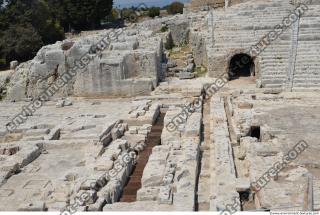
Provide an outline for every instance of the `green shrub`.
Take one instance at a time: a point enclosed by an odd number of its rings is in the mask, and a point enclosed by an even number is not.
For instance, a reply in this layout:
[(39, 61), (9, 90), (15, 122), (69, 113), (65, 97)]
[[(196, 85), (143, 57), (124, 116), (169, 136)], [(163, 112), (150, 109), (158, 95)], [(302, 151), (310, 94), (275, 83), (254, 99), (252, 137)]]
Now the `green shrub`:
[(160, 7), (151, 7), (148, 12), (148, 16), (152, 18), (153, 18), (160, 15)]
[(170, 50), (174, 47), (174, 43), (172, 38), (171, 33), (169, 33), (166, 43), (164, 44), (165, 48), (165, 49)]
[(18, 25), (10, 26), (8, 30), (4, 32), (0, 40), (0, 47), (2, 47), (1, 51), (3, 56), (6, 56), (6, 64), (14, 60), (18, 60), (19, 62), (23, 62), (32, 59), (36, 54), (39, 49), (44, 45), (42, 41), (41, 37), (33, 27), (29, 23), (24, 25)]
[(5, 69), (7, 67), (6, 60), (4, 58), (0, 58), (0, 69)]
[(162, 26), (161, 30), (159, 31), (163, 32), (167, 32), (168, 31), (168, 27), (166, 26)]
[(198, 66), (195, 70), (196, 77), (205, 77), (207, 73), (207, 68), (203, 66), (199, 67)]
[(167, 9), (168, 14), (172, 14), (172, 15), (180, 13), (181, 15), (183, 12), (184, 4), (180, 2), (174, 2), (168, 6)]

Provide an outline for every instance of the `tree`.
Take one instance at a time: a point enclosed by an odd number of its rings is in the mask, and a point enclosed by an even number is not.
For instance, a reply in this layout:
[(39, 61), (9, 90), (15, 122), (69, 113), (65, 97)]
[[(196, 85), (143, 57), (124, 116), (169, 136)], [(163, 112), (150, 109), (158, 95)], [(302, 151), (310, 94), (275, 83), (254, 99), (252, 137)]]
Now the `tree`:
[(129, 8), (123, 8), (121, 11), (121, 18), (125, 20), (134, 21), (132, 22), (136, 21), (138, 15), (135, 13), (135, 9)]
[(111, 14), (113, 0), (0, 0), (0, 67), (7, 66), (11, 60), (17, 60), (22, 61), (31, 59), (36, 53), (41, 46), (54, 43), (59, 40), (64, 40), (64, 30), (70, 30), (70, 28), (77, 30), (83, 30), (94, 29), (100, 27), (102, 19)]
[(153, 18), (160, 15), (160, 8), (158, 7), (151, 7), (148, 12), (148, 16)]
[(24, 25), (10, 26), (8, 30), (4, 32), (1, 38), (0, 43), (0, 50), (1, 50), (0, 54), (6, 61), (7, 65), (10, 61), (17, 60), (21, 62), (32, 59), (36, 54), (39, 49), (44, 45), (42, 41), (41, 37), (35, 29), (31, 24), (26, 24)]
[(5, 30), (12, 26), (17, 26), (22, 25), (31, 24), (36, 31), (38, 32), (42, 39), (45, 44), (54, 43), (55, 41), (64, 39), (64, 34), (63, 30), (60, 26), (59, 22), (52, 17), (50, 11), (48, 4), (44, 1), (40, 0), (11, 0), (7, 2), (7, 6), (5, 7), (0, 19), (2, 21), (1, 30)]
[(184, 4), (180, 2), (174, 2), (168, 6), (167, 9), (168, 14), (178, 14), (178, 13), (182, 14), (183, 12)]
[(36, 53), (41, 46), (55, 42), (64, 39), (64, 32), (60, 25), (59, 21), (53, 18), (49, 7), (46, 1), (42, 0), (2, 0), (1, 2), (6, 4), (2, 6), (0, 16), (0, 55), (1, 63), (0, 67), (8, 66), (11, 60), (15, 60), (24, 61), (33, 58)]
[(62, 7), (64, 8), (67, 22), (76, 30), (83, 30), (94, 29), (99, 28), (101, 24), (101, 20), (110, 14), (112, 9), (113, 0), (80, 0), (82, 1), (76, 0), (62, 0)]
[(68, 31), (69, 29), (68, 17), (66, 9), (66, 5), (64, 1), (65, 0), (46, 0), (47, 3), (50, 9), (51, 15), (55, 21), (56, 20), (59, 21), (60, 24), (64, 30), (64, 31)]

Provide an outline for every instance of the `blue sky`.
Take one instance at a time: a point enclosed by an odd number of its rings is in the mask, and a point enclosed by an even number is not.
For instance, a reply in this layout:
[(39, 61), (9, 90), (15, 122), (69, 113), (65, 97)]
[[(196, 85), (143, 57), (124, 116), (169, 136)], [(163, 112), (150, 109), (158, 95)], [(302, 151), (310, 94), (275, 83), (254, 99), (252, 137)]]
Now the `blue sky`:
[[(114, 0), (114, 7), (127, 7), (136, 6), (140, 4), (140, 3), (144, 3), (148, 6), (159, 6), (161, 7), (169, 4), (177, 0), (118, 0)], [(191, 1), (189, 0), (178, 0), (179, 1), (185, 3)]]

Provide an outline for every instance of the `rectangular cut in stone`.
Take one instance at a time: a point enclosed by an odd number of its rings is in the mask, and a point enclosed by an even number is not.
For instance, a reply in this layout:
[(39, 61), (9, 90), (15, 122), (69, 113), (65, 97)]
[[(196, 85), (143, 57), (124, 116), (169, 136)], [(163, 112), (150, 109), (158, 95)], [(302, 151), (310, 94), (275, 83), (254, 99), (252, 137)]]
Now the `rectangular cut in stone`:
[(23, 188), (28, 189), (42, 189), (46, 187), (50, 182), (49, 180), (31, 180), (27, 181), (25, 185), (24, 184)]
[(14, 190), (10, 189), (0, 189), (0, 197), (8, 197), (14, 193)]

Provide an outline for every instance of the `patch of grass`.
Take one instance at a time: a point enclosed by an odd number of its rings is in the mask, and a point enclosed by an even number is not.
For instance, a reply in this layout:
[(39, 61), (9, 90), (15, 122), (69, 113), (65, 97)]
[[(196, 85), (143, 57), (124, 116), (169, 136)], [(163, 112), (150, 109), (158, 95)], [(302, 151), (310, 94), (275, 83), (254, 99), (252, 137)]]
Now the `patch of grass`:
[(197, 67), (194, 72), (197, 78), (198, 77), (205, 77), (207, 73), (207, 68), (206, 68), (203, 66), (199, 67)]
[(5, 97), (6, 96), (3, 92), (3, 89), (0, 89), (0, 101), (2, 101)]
[(166, 26), (162, 26), (161, 30), (159, 31), (163, 32), (167, 32), (168, 31), (168, 27)]
[(172, 36), (173, 35), (169, 34), (167, 39), (164, 45), (166, 50), (169, 50), (173, 48), (174, 47), (174, 43), (172, 37)]
[(182, 43), (177, 47), (180, 47), (181, 52), (185, 52), (190, 51), (190, 48), (188, 43)]

